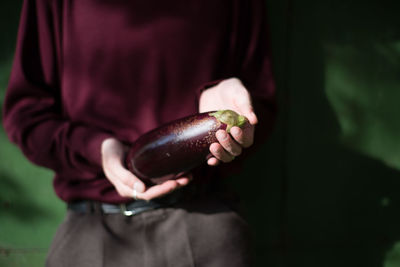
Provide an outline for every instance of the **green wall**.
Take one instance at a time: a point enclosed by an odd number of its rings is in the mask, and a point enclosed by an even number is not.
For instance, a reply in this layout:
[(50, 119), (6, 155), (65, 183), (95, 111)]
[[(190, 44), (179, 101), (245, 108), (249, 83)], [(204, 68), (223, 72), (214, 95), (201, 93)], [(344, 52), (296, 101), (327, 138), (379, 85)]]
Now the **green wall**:
[[(400, 121), (398, 117), (400, 113), (400, 72), (400, 2), (371, 0), (362, 2), (348, 1), (285, 0), (281, 1), (267, 1), (274, 68), (277, 84), (280, 113), (276, 129), (271, 138), (246, 164), (245, 171), (231, 180), (232, 185), (240, 189), (253, 233), (258, 266), (305, 266), (309, 267), (334, 266), (352, 266), (391, 267), (400, 266), (400, 154)], [(0, 130), (0, 266), (42, 266), (47, 247), (64, 211), (64, 204), (55, 197), (51, 184), (52, 172), (34, 166), (27, 162), (17, 148), (8, 142), (3, 130)], [(0, 4), (0, 103), (2, 102), (13, 53), (20, 6), (20, 1), (3, 0)]]
[[(48, 170), (34, 166), (25, 159), (20, 151), (9, 142), (1, 126), (0, 131), (0, 266), (8, 267), (19, 266), (29, 267), (42, 266), (44, 261), (49, 243), (58, 225), (62, 219), (64, 211), (64, 204), (58, 200), (52, 190), (52, 173)], [(0, 107), (2, 106), (5, 88), (7, 84), (12, 60), (20, 11), (21, 1), (9, 0), (1, 0), (0, 5)]]

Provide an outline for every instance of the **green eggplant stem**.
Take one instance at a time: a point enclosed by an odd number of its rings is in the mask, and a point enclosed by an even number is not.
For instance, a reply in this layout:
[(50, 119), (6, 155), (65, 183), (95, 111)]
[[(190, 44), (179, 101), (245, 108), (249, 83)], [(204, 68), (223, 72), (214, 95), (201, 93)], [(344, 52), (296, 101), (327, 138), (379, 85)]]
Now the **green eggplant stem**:
[(210, 116), (213, 116), (218, 120), (223, 123), (227, 125), (226, 131), (229, 133), (231, 128), (235, 126), (240, 127), (244, 125), (247, 122), (247, 118), (241, 115), (240, 115), (234, 111), (230, 110), (220, 110), (218, 111), (209, 113)]

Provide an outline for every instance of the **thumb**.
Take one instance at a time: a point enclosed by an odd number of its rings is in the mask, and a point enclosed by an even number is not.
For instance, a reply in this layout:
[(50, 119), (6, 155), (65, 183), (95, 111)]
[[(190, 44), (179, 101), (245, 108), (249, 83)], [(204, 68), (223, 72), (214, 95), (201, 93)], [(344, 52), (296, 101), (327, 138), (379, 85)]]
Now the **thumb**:
[(250, 124), (254, 125), (258, 123), (258, 119), (254, 111), (252, 103), (250, 94), (249, 93), (245, 88), (244, 90), (242, 90), (240, 94), (236, 95), (235, 99), (234, 100), (235, 105), (237, 108), (239, 113), (244, 116), (249, 120)]

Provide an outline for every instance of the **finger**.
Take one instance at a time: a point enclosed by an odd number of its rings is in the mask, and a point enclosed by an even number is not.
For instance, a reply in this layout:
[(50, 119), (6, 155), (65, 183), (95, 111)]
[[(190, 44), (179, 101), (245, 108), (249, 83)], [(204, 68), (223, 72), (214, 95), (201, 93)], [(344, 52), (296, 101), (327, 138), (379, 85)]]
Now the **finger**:
[(258, 119), (254, 111), (251, 99), (251, 97), (248, 91), (243, 87), (241, 87), (241, 89), (237, 91), (237, 92), (233, 100), (238, 112), (249, 120), (250, 124), (254, 125), (258, 123)]
[(176, 179), (176, 181), (179, 185), (179, 187), (185, 186), (189, 184), (191, 181), (191, 179), (184, 177), (186, 178), (182, 178)]
[[(128, 178), (130, 182), (130, 180), (138, 179), (135, 177), (130, 177), (130, 175), (126, 176), (118, 175), (113, 174), (110, 170), (110, 172), (108, 172), (107, 177), (109, 177), (109, 180), (114, 186), (119, 195), (123, 197), (132, 197), (133, 194), (132, 187), (128, 181), (127, 183)], [(139, 190), (144, 190), (142, 187), (141, 189), (139, 185), (135, 187)], [(139, 181), (135, 184), (140, 185), (141, 181)]]
[(214, 143), (210, 145), (210, 151), (213, 155), (216, 158), (221, 161), (226, 163), (232, 161), (234, 158), (234, 156), (225, 151), (223, 147), (218, 143)]
[(114, 186), (117, 190), (118, 194), (124, 197), (133, 197), (133, 191), (134, 185), (137, 192), (141, 192), (145, 191), (145, 187), (144, 183), (129, 171), (122, 166), (121, 159), (115, 154), (103, 157), (103, 166), (104, 172), (108, 179)]
[(137, 193), (137, 199), (149, 200), (160, 197), (166, 195), (170, 193), (179, 187), (179, 183), (175, 180), (169, 180), (159, 185), (156, 185), (149, 188), (144, 192), (142, 193)]
[(132, 188), (126, 185), (120, 181), (118, 180), (117, 180), (113, 182), (113, 184), (117, 192), (120, 196), (129, 198), (133, 196), (133, 193)]
[(143, 182), (123, 166), (122, 165), (120, 161), (115, 161), (111, 159), (106, 165), (105, 167), (108, 171), (109, 175), (112, 180), (117, 180), (124, 184), (132, 189), (133, 189), (134, 185), (136, 186), (136, 190), (140, 192), (142, 192), (145, 190), (145, 186)]
[(254, 128), (253, 126), (249, 127), (246, 127), (245, 130), (235, 126), (231, 128), (230, 133), (234, 140), (244, 148), (250, 147), (253, 144), (254, 140)]
[(224, 149), (227, 152), (233, 156), (237, 156), (241, 154), (242, 150), (241, 146), (232, 139), (228, 133), (224, 130), (218, 130), (216, 133), (217, 140)]
[(248, 111), (243, 113), (243, 117), (244, 116), (248, 119), (250, 124), (254, 125), (258, 123), (258, 119), (255, 113), (254, 112), (252, 106)]
[(247, 104), (243, 104), (239, 106), (237, 106), (239, 114), (246, 117), (251, 125), (254, 125), (258, 123), (258, 119), (256, 115), (253, 110), (253, 108), (251, 105)]
[(207, 160), (207, 164), (211, 166), (215, 166), (219, 165), (220, 161), (216, 158), (214, 157), (212, 157)]
[(181, 177), (177, 179), (168, 181), (162, 184), (151, 187), (145, 192), (141, 194), (140, 193), (136, 193), (136, 199), (139, 199), (148, 200), (160, 197), (170, 193), (181, 187), (185, 186), (189, 184), (193, 178), (192, 174), (189, 174), (185, 177)]
[(175, 180), (180, 186), (185, 186), (191, 182), (193, 178), (193, 175), (190, 173), (184, 176), (180, 177), (179, 178)]
[(131, 175), (121, 176), (121, 175), (116, 178), (114, 178), (113, 183), (117, 191), (121, 196), (126, 197), (132, 197), (139, 192), (139, 193), (144, 192), (146, 188), (142, 181), (137, 178), (137, 177), (133, 175)]

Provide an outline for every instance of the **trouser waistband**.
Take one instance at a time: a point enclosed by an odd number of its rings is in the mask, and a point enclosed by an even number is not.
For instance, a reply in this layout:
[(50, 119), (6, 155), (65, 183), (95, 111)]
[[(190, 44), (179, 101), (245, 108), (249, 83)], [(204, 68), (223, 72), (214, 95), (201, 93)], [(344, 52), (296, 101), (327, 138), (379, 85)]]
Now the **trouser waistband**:
[(133, 216), (146, 211), (160, 208), (169, 206), (175, 204), (183, 197), (183, 193), (180, 189), (174, 192), (161, 198), (148, 201), (142, 200), (136, 200), (132, 202), (128, 203), (116, 204), (103, 203), (94, 201), (90, 201), (86, 200), (68, 203), (67, 208), (75, 212), (82, 213), (97, 213), (112, 214), (116, 214), (120, 213), (126, 216)]

